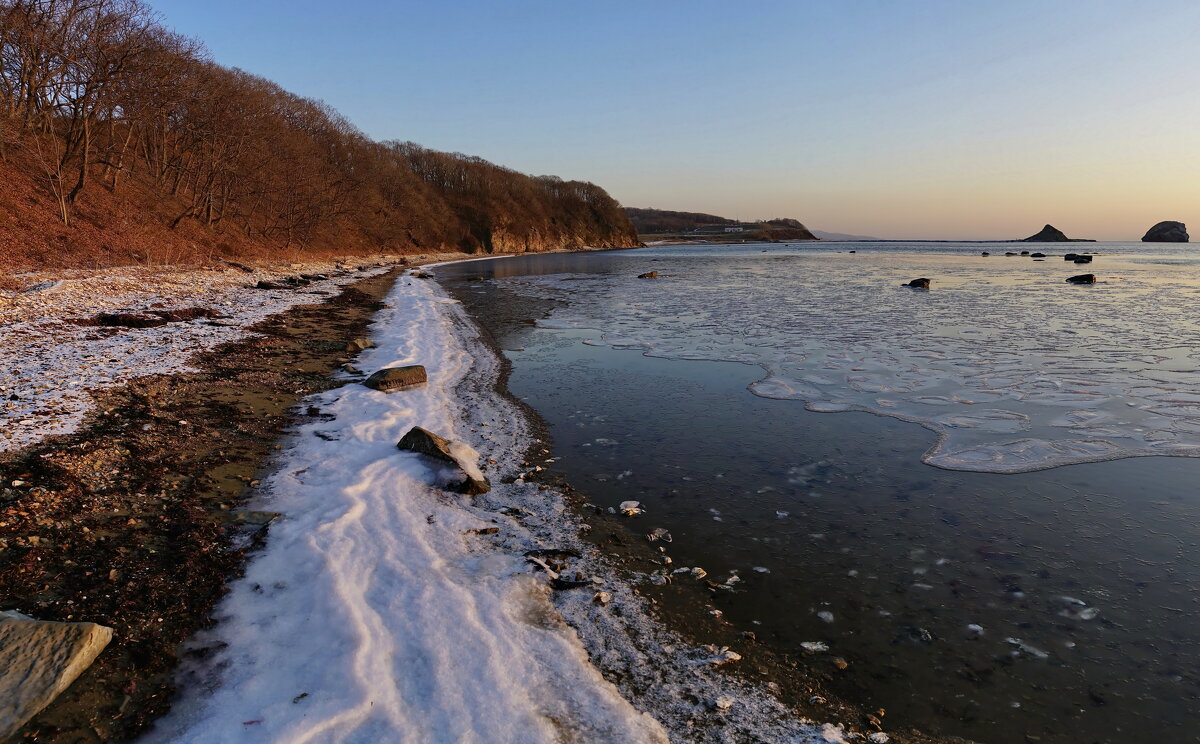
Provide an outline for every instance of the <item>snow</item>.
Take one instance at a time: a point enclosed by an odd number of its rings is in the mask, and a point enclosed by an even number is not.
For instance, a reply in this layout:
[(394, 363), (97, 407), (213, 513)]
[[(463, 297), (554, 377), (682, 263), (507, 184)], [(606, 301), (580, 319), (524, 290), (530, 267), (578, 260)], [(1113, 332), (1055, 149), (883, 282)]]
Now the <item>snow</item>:
[[(218, 624), (188, 644), (212, 650), (180, 673), (181, 699), (147, 737), (146, 742), (562, 742), (744, 741), (815, 742), (843, 740), (841, 728), (802, 721), (764, 692), (715, 668), (742, 658), (732, 649), (688, 645), (650, 619), (641, 598), (596, 557), (582, 568), (607, 601), (595, 601), (593, 590), (551, 592), (544, 573), (522, 558), (525, 550), (548, 547), (586, 551), (559, 494), (514, 478), (532, 434), (517, 408), (490, 388), (500, 364), (480, 343), (457, 305), (447, 304), (437, 284), (401, 278), (372, 327), (376, 347), (362, 353), (355, 365), (366, 370), (419, 362), (430, 373), (427, 386), (388, 395), (354, 383), (304, 400), (332, 418), (299, 425), (263, 483), (266, 495), (250, 506), (284, 513), (272, 526), (266, 547), (256, 553), (217, 610)], [(495, 488), (475, 498), (438, 491), (423, 460), (397, 450), (395, 443), (414, 424), (475, 447)], [(500, 527), (495, 535), (472, 534), (483, 527)], [(737, 700), (715, 711), (709, 700)], [(606, 676), (622, 680), (620, 690)]]
[[(248, 287), (261, 279), (279, 279), (279, 271), (147, 270), (125, 267), (91, 272), (68, 272), (64, 278), (39, 283), (24, 292), (0, 295), (0, 452), (22, 448), (49, 436), (74, 432), (95, 405), (91, 392), (125, 384), (131, 377), (192, 371), (187, 361), (195, 354), (247, 336), (247, 327), (296, 305), (316, 302), (336, 293), (340, 286), (386, 271), (381, 268), (352, 272), (294, 290), (261, 290)], [(202, 319), (142, 329), (84, 327), (74, 322), (104, 312), (142, 311), (152, 307), (170, 308), (207, 307), (228, 316), (213, 323)], [(289, 273), (326, 273), (337, 269), (333, 263), (288, 266)]]

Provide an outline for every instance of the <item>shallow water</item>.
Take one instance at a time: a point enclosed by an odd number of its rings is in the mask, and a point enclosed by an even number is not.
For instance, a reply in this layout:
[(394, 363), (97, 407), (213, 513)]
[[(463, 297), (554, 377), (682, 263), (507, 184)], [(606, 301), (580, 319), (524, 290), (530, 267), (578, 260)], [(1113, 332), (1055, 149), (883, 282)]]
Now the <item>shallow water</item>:
[[(438, 270), (502, 345), (514, 366), (509, 388), (545, 418), (566, 477), (603, 507), (637, 499), (648, 511), (628, 524), (634, 532), (669, 529), (674, 566), (701, 566), (720, 584), (735, 571), (740, 580), (715, 596), (727, 618), (831, 677), (833, 686), (864, 706), (887, 708), (889, 727), (913, 726), (988, 742), (1196, 740), (1200, 691), (1198, 606), (1200, 503), (1195, 487), (1200, 461), (1189, 457), (1117, 459), (1012, 475), (931, 468), (920, 459), (946, 467), (1028, 470), (1067, 462), (1166, 451), (1191, 454), (1190, 402), (1200, 399), (1192, 374), (1195, 330), (1186, 322), (1196, 298), (1195, 262), (1184, 249), (1156, 258), (1139, 245), (1075, 244), (1070, 249), (1103, 252), (1091, 266), (994, 255), (1013, 246), (936, 246), (916, 254), (860, 245), (858, 254), (767, 247), (661, 249), (478, 262)], [(935, 279), (930, 293), (899, 289), (899, 282), (920, 275)], [(1094, 272), (1103, 284), (1071, 287), (1061, 279), (1079, 271)], [(657, 282), (631, 278), (652, 268), (663, 276)], [(810, 654), (801, 643), (823, 642), (830, 650)], [(870, 409), (833, 415), (804, 410)], [(834, 656), (850, 663), (836, 672)]]

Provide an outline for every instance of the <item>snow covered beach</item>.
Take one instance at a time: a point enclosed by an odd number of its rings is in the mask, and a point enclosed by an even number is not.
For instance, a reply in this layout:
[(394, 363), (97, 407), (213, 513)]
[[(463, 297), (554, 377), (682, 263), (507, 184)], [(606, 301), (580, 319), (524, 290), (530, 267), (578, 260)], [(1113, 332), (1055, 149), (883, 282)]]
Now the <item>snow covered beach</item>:
[[(363, 370), (417, 361), (431, 370), (428, 386), (387, 395), (355, 383), (353, 373), (342, 374), (344, 386), (302, 400), (305, 413), (259, 480), (244, 479), (256, 494), (249, 508), (280, 512), (265, 542), (217, 609), (215, 626), (189, 641), (172, 711), (146, 735), (149, 741), (667, 741), (853, 741), (857, 713), (829, 702), (830, 723), (806, 723), (765, 691), (727, 673), (743, 656), (734, 648), (684, 640), (650, 619), (646, 601), (631, 585), (629, 571), (617, 570), (578, 537), (584, 527), (554, 488), (521, 477), (540, 448), (536, 433), (517, 406), (495, 391), (501, 364), (460, 309), (436, 284), (407, 275), (397, 282), (369, 334), (377, 345), (352, 362)], [(342, 285), (385, 270), (380, 266), (287, 290), (253, 289), (244, 271), (155, 273), (117, 270), (42, 287), (10, 304), (10, 323), (27, 345), (5, 344), (14, 402), (5, 417), (27, 422), (6, 445), (13, 456), (50, 434), (66, 435), (89, 420), (90, 390), (116, 390), (142, 372), (164, 381), (188, 370), (196, 354), (236, 339), (258, 320), (303, 301), (324, 300)], [(473, 499), (441, 490), (442, 478), (421, 456), (396, 450), (395, 441), (415, 424), (477, 447), (493, 490)], [(225, 317), (115, 332), (69, 321), (102, 312), (146, 313), (183, 304), (221, 307)], [(198, 410), (190, 419), (137, 426), (141, 440), (206, 431)], [(14, 538), (8, 556), (62, 553), (84, 561), (62, 540)], [(136, 557), (107, 572), (119, 584), (140, 565)], [(119, 491), (128, 473), (114, 468), (100, 488)], [(24, 610), (46, 617), (45, 603), (20, 602)], [(105, 545), (105, 536), (93, 529), (83, 544)], [(551, 584), (551, 573), (530, 557), (557, 569), (563, 583)], [(40, 474), (34, 474), (34, 489), (47, 499)], [(27, 498), (25, 481), (7, 498)], [(55, 444), (43, 456), (59, 458)]]
[[(717, 669), (739, 657), (725, 649), (687, 646), (647, 620), (637, 594), (595, 560), (573, 560), (572, 570), (591, 586), (554, 592), (544, 571), (523, 556), (532, 549), (587, 552), (575, 536), (580, 527), (553, 491), (518, 478), (531, 433), (518, 411), (491, 389), (499, 365), (454, 304), (432, 283), (406, 277), (397, 283), (371, 333), (376, 345), (355, 362), (365, 369), (421, 362), (431, 371), (427, 387), (389, 394), (350, 384), (313, 399), (324, 420), (301, 426), (287, 443), (256, 507), (284, 513), (220, 609), (218, 625), (193, 643), (221, 648), (187, 670), (183, 698), (146, 741), (638, 741), (693, 740), (841, 741), (852, 735), (839, 726), (802, 723), (769, 697)], [(431, 487), (438, 477), (420, 456), (396, 450), (395, 443), (414, 424), (479, 448), (494, 490), (473, 500)], [(619, 670), (620, 689), (601, 675)]]

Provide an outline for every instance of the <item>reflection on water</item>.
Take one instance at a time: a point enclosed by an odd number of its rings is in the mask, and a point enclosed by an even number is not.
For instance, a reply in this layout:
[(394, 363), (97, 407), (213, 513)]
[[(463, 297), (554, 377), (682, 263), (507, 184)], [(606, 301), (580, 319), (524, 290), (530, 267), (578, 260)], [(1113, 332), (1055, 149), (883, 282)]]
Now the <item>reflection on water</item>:
[[(751, 292), (736, 291), (724, 308), (684, 301), (650, 281), (616, 293), (612, 281), (660, 257), (655, 269), (708, 279), (716, 274), (766, 282), (743, 251), (737, 266), (702, 268), (705, 256), (666, 258), (659, 252), (544, 257), (557, 274), (601, 276), (547, 291), (544, 279), (528, 279), (543, 256), (442, 268), (442, 275), (468, 277), (505, 264), (508, 278), (450, 284), (508, 351), (514, 367), (509, 387), (547, 420), (563, 472), (597, 504), (640, 500), (648, 513), (628, 523), (637, 532), (668, 528), (674, 566), (702, 566), (718, 584), (734, 573), (741, 579), (715, 595), (727, 618), (830, 678), (851, 699), (888, 710), (889, 727), (913, 726), (1004, 744), (1031, 741), (1192, 741), (1200, 720), (1200, 625), (1194, 622), (1200, 603), (1200, 498), (1195, 489), (1200, 459), (1159, 457), (1116, 460), (1010, 475), (934, 469), (919, 462), (935, 435), (904, 421), (861, 413), (813, 414), (798, 401), (758, 398), (745, 390), (763, 375), (758, 366), (660, 359), (610, 347), (615, 331), (536, 327), (525, 321), (543, 316), (621, 321), (638, 304), (637, 319), (654, 328), (625, 327), (620, 334), (669, 339), (690, 355), (729, 354), (729, 337), (763, 338)], [(1191, 349), (1182, 341), (1169, 349), (1123, 349), (1120, 364), (1103, 355), (1073, 374), (1103, 383), (1064, 390), (1025, 385), (1031, 373), (1053, 378), (1044, 356), (1066, 344), (1010, 336), (925, 299), (921, 316), (880, 320), (870, 302), (857, 307), (858, 325), (886, 325), (922, 335), (889, 365), (864, 366), (876, 336), (852, 330), (844, 320), (831, 319), (822, 339), (853, 333), (859, 357), (828, 349), (805, 383), (858, 402), (864, 391), (845, 392), (848, 381), (886, 383), (910, 374), (916, 358), (924, 381), (946, 372), (935, 364), (960, 352), (955, 340), (989, 334), (1005, 348), (982, 350), (992, 398), (966, 403), (962, 379), (869, 395), (902, 406), (925, 406), (939, 427), (986, 428), (988, 436), (1054, 437), (1055, 431), (1125, 426), (1120, 405), (1156, 394), (1133, 385), (1128, 396), (1114, 391), (1114, 377), (1144, 354), (1138, 375), (1155, 366), (1176, 399), (1165, 405), (1185, 407)], [(912, 273), (912, 256), (887, 256), (889, 266), (858, 266), (865, 283), (893, 271)], [(840, 309), (787, 302), (770, 309), (785, 321)], [(1108, 312), (1098, 325), (1125, 329), (1138, 319)], [(1038, 394), (1090, 393), (1098, 387), (1110, 401), (1081, 397), (1037, 399)], [(939, 274), (970, 276), (975, 269), (943, 266)], [(799, 370), (812, 350), (779, 363)], [(1123, 280), (1175, 287), (1161, 276)], [(1090, 332), (1095, 317), (1078, 315), (1075, 328)], [(761, 363), (753, 343), (745, 343), (746, 361)], [(713, 293), (696, 286), (692, 293), (719, 304)], [(1034, 403), (1010, 395), (1022, 390)]]
[[(1053, 255), (1040, 263), (1025, 257), (897, 254), (762, 253), (742, 251), (741, 255), (644, 255), (640, 252), (588, 257), (574, 265), (570, 255), (553, 256), (543, 265), (529, 259), (494, 262), (523, 294), (559, 303), (562, 307), (541, 323), (546, 327), (600, 329), (602, 342), (667, 358), (741, 361), (760, 365), (768, 374), (750, 387), (759, 396), (806, 401), (813, 411), (862, 410), (920, 423), (938, 434), (939, 441), (925, 456), (926, 462), (949, 469), (1013, 472), (1138, 455), (1200, 456), (1200, 327), (1193, 321), (1200, 304), (1200, 279), (1192, 265), (1132, 263), (1127, 256), (1102, 256), (1087, 268), (1100, 276), (1095, 286), (1069, 286), (1063, 279), (1082, 269)], [(917, 291), (899, 286), (915, 273), (934, 277), (933, 291)], [(659, 280), (636, 280), (637, 269), (650, 265), (660, 272)]]

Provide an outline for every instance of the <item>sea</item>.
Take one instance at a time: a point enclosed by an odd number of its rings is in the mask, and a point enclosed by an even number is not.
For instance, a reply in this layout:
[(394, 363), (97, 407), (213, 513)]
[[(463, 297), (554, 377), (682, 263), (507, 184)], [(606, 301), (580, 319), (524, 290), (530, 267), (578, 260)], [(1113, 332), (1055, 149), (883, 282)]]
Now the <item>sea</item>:
[[(1200, 741), (1200, 288), (1200, 251), (1188, 245), (1125, 243), (820, 243), (659, 246), (622, 251), (519, 256), (443, 265), (434, 273), (508, 360), (507, 392), (529, 407), (546, 431), (551, 471), (602, 513), (636, 501), (636, 515), (617, 522), (633, 541), (655, 534), (670, 562), (646, 587), (691, 581), (726, 621), (861, 709), (883, 715), (890, 731), (913, 729), (990, 743)], [(1066, 251), (1094, 255), (1087, 265), (1063, 259)], [(903, 286), (917, 277), (931, 280), (928, 290)], [(1085, 272), (1096, 277), (1089, 285), (1066, 281)]]

